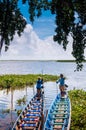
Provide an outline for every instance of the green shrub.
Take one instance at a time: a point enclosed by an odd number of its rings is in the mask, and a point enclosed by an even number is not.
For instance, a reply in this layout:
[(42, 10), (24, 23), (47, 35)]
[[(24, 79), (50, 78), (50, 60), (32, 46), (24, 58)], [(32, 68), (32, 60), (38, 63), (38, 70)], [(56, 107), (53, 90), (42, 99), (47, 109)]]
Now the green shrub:
[(70, 91), (69, 92), (69, 96), (71, 100), (72, 111), (71, 112), (72, 117), (71, 118), (71, 129), (69, 130), (86, 130), (86, 92), (82, 90), (72, 90)]

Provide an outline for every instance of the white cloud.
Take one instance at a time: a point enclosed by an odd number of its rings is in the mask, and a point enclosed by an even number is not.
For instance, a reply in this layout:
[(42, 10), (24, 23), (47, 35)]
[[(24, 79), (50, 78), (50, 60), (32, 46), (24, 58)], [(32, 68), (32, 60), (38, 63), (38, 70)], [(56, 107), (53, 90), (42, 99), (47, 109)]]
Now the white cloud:
[(69, 37), (70, 45), (69, 43), (67, 51), (64, 51), (62, 47), (63, 46), (61, 46), (55, 42), (53, 41), (53, 37), (51, 36), (43, 40), (40, 39), (34, 31), (31, 25), (29, 24), (28, 24), (24, 32), (21, 37), (18, 37), (16, 33), (14, 40), (13, 41), (9, 47), (9, 48), (7, 52), (4, 52), (2, 49), (2, 56), (1, 54), (0, 59), (13, 59), (17, 60), (15, 59), (24, 60), (26, 59), (31, 60), (50, 60), (67, 59), (73, 59), (72, 54), (71, 56), (72, 46), (71, 48), (72, 39), (73, 38)]

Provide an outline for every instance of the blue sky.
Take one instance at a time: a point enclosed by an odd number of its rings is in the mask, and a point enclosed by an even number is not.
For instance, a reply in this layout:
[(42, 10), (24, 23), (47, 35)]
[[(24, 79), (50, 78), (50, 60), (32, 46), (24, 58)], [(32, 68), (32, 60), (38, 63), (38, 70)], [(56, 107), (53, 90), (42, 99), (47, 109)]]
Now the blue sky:
[(19, 7), (22, 13), (27, 20), (27, 22), (33, 26), (34, 31), (36, 31), (36, 32), (41, 39), (43, 39), (51, 35), (54, 35), (55, 31), (54, 33), (55, 27), (55, 19), (54, 21), (55, 17), (54, 15), (51, 15), (50, 11), (44, 11), (42, 15), (43, 16), (38, 17), (40, 18), (35, 18), (35, 20), (33, 24), (30, 22), (29, 17), (28, 8), (28, 4), (22, 4), (22, 1), (20, 0), (19, 3)]

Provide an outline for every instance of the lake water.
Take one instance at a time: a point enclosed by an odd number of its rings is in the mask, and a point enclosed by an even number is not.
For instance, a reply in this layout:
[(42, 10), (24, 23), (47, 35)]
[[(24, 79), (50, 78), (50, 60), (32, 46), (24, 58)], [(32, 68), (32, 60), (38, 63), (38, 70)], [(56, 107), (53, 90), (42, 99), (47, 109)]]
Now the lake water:
[[(75, 73), (74, 71), (76, 68), (76, 64), (71, 62), (68, 63), (64, 62), (46, 61), (0, 61), (0, 75), (7, 74), (47, 74), (60, 75), (60, 73), (62, 73), (67, 77), (66, 82), (67, 85), (68, 83), (68, 90), (70, 90), (74, 88), (74, 87), (77, 89), (82, 89), (86, 90), (86, 63), (84, 63), (84, 67), (82, 71), (78, 72), (76, 71)], [(27, 101), (30, 101), (31, 97), (33, 97), (34, 93), (33, 88), (28, 87), (21, 90), (9, 91), (5, 90), (1, 90), (0, 93), (0, 130), (9, 130), (12, 126), (12, 122), (14, 122), (15, 121), (17, 117), (15, 109), (17, 109), (17, 110), (24, 107), (23, 104), (20, 108), (16, 103), (16, 101), (20, 98), (27, 96)], [(58, 87), (55, 82), (49, 82), (44, 84), (45, 88), (45, 109), (49, 109), (50, 105), (52, 101), (55, 97), (57, 93), (57, 89)], [(8, 113), (3, 113), (4, 109), (5, 111), (6, 109), (10, 109), (10, 111), (9, 115)], [(11, 110), (12, 108), (13, 110), (12, 112)], [(35, 86), (34, 87), (35, 89)]]
[(76, 64), (72, 62), (63, 62), (47, 61), (0, 61), (0, 74), (40, 74), (38, 73), (58, 75), (61, 73), (63, 73), (67, 78), (66, 82), (69, 86), (69, 89), (73, 89), (74, 87), (78, 88), (82, 88), (84, 89), (86, 88), (85, 84), (86, 86), (86, 63), (84, 63), (84, 66), (82, 71), (80, 72), (81, 71), (77, 72), (78, 71), (74, 72), (74, 71), (76, 68)]

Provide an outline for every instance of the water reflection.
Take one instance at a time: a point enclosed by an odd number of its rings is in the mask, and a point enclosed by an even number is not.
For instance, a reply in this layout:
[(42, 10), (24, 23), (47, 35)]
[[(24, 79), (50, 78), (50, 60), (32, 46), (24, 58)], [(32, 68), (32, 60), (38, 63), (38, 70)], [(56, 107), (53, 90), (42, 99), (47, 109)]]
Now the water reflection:
[(24, 89), (18, 90), (7, 89), (5, 90), (0, 90), (0, 130), (7, 130), (11, 128), (12, 128), (14, 120), (15, 121), (17, 117), (17, 111), (14, 110), (18, 110), (23, 109), (24, 105), (20, 106), (16, 103), (18, 99), (23, 98), (25, 96), (26, 96), (28, 100), (26, 101), (30, 101), (30, 100), (33, 96), (33, 88), (29, 87), (25, 87)]
[[(36, 88), (35, 86), (33, 87), (25, 87), (24, 89), (18, 90), (10, 90), (12, 89), (6, 90), (1, 90), (0, 93), (1, 93), (0, 96), (0, 123), (1, 121), (0, 126), (0, 130), (7, 130), (11, 128), (12, 128), (13, 122), (16, 120), (17, 116), (17, 111), (14, 110), (19, 110), (24, 108), (26, 106), (24, 105), (18, 106), (16, 102), (19, 99), (24, 97), (25, 96), (27, 97), (27, 101), (28, 103), (36, 92)], [(56, 84), (53, 82), (49, 82), (44, 84), (45, 88), (44, 88), (45, 104), (45, 110), (49, 108), (51, 103), (52, 103), (52, 101), (55, 97), (57, 93), (57, 91)], [(11, 111), (8, 113), (4, 113), (3, 115), (2, 110), (6, 110), (8, 109)], [(9, 123), (9, 127), (8, 129), (8, 125)]]
[[(12, 128), (13, 124), (13, 123), (17, 118), (17, 111), (14, 110), (19, 110), (24, 108), (26, 106), (22, 104), (20, 107), (17, 103), (17, 100), (24, 97), (25, 95), (27, 99), (27, 101), (28, 103), (36, 92), (36, 86), (32, 87), (25, 87), (24, 89), (18, 90), (10, 90), (12, 89), (6, 90), (0, 90), (0, 130), (10, 130)], [(56, 96), (59, 91), (58, 87), (55, 82), (48, 82), (44, 84), (44, 95), (45, 99), (44, 97), (45, 102), (44, 100), (45, 104), (45, 110), (48, 110), (52, 102)], [(8, 113), (3, 113), (3, 109), (4, 111), (6, 110), (8, 109), (11, 111)], [(67, 88), (70, 89), (70, 88), (71, 87)]]
[(41, 74), (39, 73), (43, 74), (41, 73), (45, 74), (49, 74), (60, 75), (60, 73), (62, 73), (66, 76), (64, 77), (67, 77), (67, 83), (70, 87), (72, 90), (75, 86), (75, 88), (82, 88), (80, 89), (84, 88), (84, 87), (86, 83), (86, 78), (85, 80), (86, 74), (86, 63), (83, 63), (84, 66), (82, 71), (78, 72), (76, 71), (75, 73), (74, 71), (76, 68), (76, 63), (72, 62), (64, 62), (48, 61), (0, 61), (0, 75), (5, 74)]

